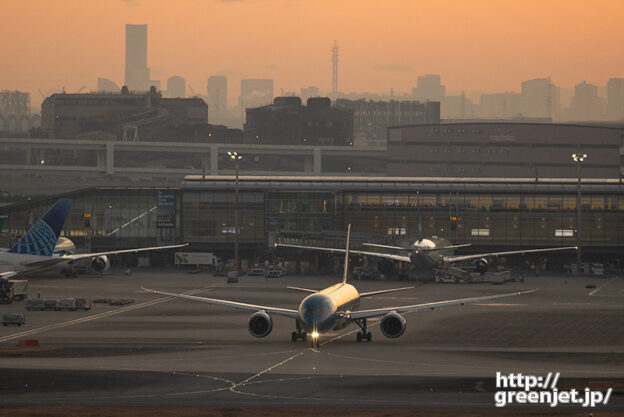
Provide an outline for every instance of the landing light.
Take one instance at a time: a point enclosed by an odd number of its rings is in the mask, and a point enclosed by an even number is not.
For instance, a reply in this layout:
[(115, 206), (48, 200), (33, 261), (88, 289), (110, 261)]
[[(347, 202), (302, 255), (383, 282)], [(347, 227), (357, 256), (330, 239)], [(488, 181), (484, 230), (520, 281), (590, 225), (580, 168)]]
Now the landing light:
[(316, 332), (314, 332), (311, 334), (312, 338), (316, 339), (317, 338), (319, 337), (319, 333), (315, 331)]

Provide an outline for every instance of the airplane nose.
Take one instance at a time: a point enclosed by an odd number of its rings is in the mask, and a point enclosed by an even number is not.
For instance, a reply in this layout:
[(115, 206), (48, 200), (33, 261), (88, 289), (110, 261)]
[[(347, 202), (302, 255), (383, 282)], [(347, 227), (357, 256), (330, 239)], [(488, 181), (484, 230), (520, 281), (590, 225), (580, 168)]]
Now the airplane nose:
[(321, 294), (315, 294), (310, 296), (302, 302), (299, 313), (304, 325), (308, 330), (319, 329), (319, 324), (325, 322), (332, 313), (330, 306), (330, 303), (326, 296)]

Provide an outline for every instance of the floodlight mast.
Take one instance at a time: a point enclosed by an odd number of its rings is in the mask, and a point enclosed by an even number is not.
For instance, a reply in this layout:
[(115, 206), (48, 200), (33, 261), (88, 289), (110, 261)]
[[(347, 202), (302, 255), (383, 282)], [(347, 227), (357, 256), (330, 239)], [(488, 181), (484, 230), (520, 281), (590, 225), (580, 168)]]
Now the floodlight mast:
[(239, 217), (240, 219), (239, 206), (239, 161), (244, 157), (237, 152), (233, 151), (228, 151), (227, 153), (230, 159), (234, 161), (235, 165), (235, 200), (234, 204), (235, 218), (235, 231), (234, 235), (235, 239), (234, 244), (234, 263), (233, 268), (237, 277), (239, 274), (239, 238), (240, 224)]

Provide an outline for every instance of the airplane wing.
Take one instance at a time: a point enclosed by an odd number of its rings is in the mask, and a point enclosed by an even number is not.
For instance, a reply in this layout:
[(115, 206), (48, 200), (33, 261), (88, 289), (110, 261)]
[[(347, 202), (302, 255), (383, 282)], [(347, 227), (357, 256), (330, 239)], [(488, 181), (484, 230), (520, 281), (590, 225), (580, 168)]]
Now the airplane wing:
[(76, 261), (81, 259), (92, 258), (99, 256), (127, 253), (133, 253), (146, 251), (178, 248), (187, 246), (188, 242), (183, 244), (169, 245), (165, 246), (149, 247), (129, 249), (110, 251), (90, 253), (73, 254), (62, 256), (51, 256), (49, 259), (41, 260), (25, 264), (24, 265), (31, 268), (43, 268), (52, 266), (72, 261)]
[(410, 287), (406, 287), (391, 289), (377, 291), (362, 293), (359, 294), (360, 298), (365, 297), (371, 296), (388, 293), (402, 291), (415, 288), (416, 287), (411, 286)]
[(420, 248), (418, 249), (406, 247), (393, 246), (389, 245), (370, 243), (363, 243), (364, 246), (378, 247), (381, 248), (397, 250), (408, 251), (416, 250), (416, 252), (420, 251), (424, 252), (431, 251), (439, 251), (449, 249), (453, 249), (471, 246), (473, 244), (463, 244), (451, 245), (442, 247), (428, 248)]
[(0, 279), (8, 279), (17, 275), (18, 275), (18, 272), (12, 271), (8, 271), (10, 272), (6, 272), (0, 273)]
[(288, 309), (276, 307), (257, 305), (239, 302), (218, 299), (172, 293), (149, 289), (142, 287), (141, 288), (145, 291), (151, 292), (156, 294), (174, 297), (189, 300), (202, 302), (211, 304), (220, 305), (237, 309), (257, 311), (262, 310), (266, 311), (267, 313), (297, 319), (299, 315), (297, 310)]
[[(353, 250), (349, 250), (349, 254), (364, 256), (369, 256), (393, 260), (397, 261), (410, 263), (411, 261), (409, 256), (402, 255), (373, 252)], [(332, 248), (316, 247), (302, 246), (298, 245), (282, 244), (276, 243), (274, 247), (282, 247), (300, 249), (309, 250), (313, 250), (330, 253), (337, 254), (345, 254), (345, 249)]]
[(443, 256), (443, 261), (446, 262), (453, 263), (466, 260), (475, 259), (486, 257), (497, 256), (501, 256), (517, 254), (535, 253), (556, 251), (567, 250), (578, 250), (578, 247), (574, 246), (569, 247), (562, 247), (548, 248), (538, 249), (518, 250), (514, 251), (494, 252), (477, 254), (461, 255), (453, 255)]
[(431, 309), (453, 305), (477, 302), (487, 301), (495, 299), (532, 293), (536, 291), (536, 290), (510, 293), (487, 296), (468, 298), (453, 300), (428, 303), (405, 306), (380, 308), (350, 312), (346, 315), (351, 319), (358, 319), (376, 317), (381, 316), (393, 311), (400, 313), (404, 313), (418, 310)]

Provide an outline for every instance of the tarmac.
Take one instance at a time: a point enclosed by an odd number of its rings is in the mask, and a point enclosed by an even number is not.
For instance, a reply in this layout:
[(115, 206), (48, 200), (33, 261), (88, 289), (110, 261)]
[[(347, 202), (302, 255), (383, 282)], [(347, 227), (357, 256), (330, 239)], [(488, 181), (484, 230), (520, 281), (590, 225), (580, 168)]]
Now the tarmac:
[[(394, 340), (382, 336), (376, 319), (368, 322), (374, 340), (369, 343), (356, 343), (356, 326), (322, 335), (319, 348), (313, 349), (305, 342), (290, 342), (290, 333), (296, 328), (292, 319), (274, 317), (273, 331), (265, 338), (253, 338), (246, 329), (250, 312), (161, 296), (142, 291), (141, 287), (296, 309), (305, 293), (288, 289), (287, 285), (319, 289), (339, 281), (339, 276), (289, 276), (271, 279), (243, 276), (238, 284), (227, 284), (225, 278), (205, 273), (191, 274), (186, 271), (147, 269), (128, 275), (119, 272), (68, 279), (55, 276), (30, 279), (29, 296), (45, 298), (80, 297), (90, 300), (100, 298), (132, 298), (135, 302), (121, 307), (95, 303), (89, 312), (26, 312), (23, 302), (0, 306), (0, 312), (25, 312), (25, 327), (0, 327), (0, 408), (45, 405), (164, 407), (240, 407), (263, 408), (296, 407), (428, 409), (433, 410), (493, 410), (496, 372), (543, 376), (560, 372), (559, 389), (615, 389), (608, 404), (597, 408), (610, 412), (624, 411), (624, 278), (604, 278), (551, 276), (527, 277), (525, 283), (487, 284), (419, 284), (412, 290), (362, 299), (360, 309), (411, 304), (537, 289), (535, 293), (486, 302), (408, 313), (406, 334)], [(405, 281), (351, 281), (361, 292), (407, 286)], [(533, 411), (545, 408), (532, 405), (517, 405), (506, 409)], [(586, 411), (577, 405), (557, 407), (557, 412)], [(20, 340), (38, 340), (39, 347), (17, 346)]]

